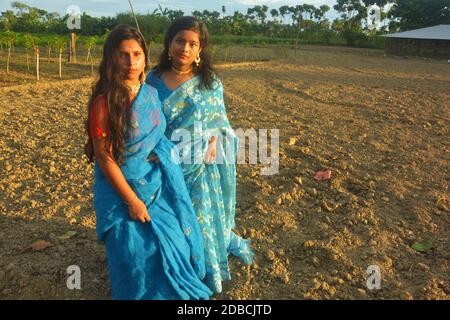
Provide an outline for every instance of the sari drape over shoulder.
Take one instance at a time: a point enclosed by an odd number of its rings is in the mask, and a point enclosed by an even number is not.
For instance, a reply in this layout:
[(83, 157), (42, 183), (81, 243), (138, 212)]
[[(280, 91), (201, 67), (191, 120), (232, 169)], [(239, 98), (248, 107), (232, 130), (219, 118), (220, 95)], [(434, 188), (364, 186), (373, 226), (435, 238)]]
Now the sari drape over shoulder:
[[(95, 163), (94, 204), (96, 215), (96, 229), (99, 240), (105, 242), (113, 299), (208, 299), (212, 293), (201, 281), (205, 275), (205, 265), (204, 246), (200, 227), (195, 214), (184, 179), (182, 169), (174, 160), (170, 152), (174, 145), (164, 134), (167, 125), (155, 88), (143, 84), (129, 111), (129, 121), (125, 134), (125, 163), (120, 167), (126, 179), (138, 196), (146, 205), (151, 219), (151, 223), (142, 223), (131, 219), (126, 205), (105, 177), (97, 162)], [(159, 156), (160, 163), (147, 162), (147, 157), (153, 152)]]
[[(197, 76), (178, 87), (163, 101), (163, 111), (167, 120), (166, 136), (173, 141), (181, 141), (177, 146), (182, 165), (183, 172), (196, 214), (201, 226), (205, 246), (206, 266), (206, 276), (204, 281), (212, 291), (218, 293), (222, 292), (222, 281), (231, 279), (228, 258), (229, 253), (238, 257), (246, 264), (251, 264), (253, 260), (253, 253), (250, 246), (250, 240), (240, 238), (232, 230), (235, 226), (236, 184), (236, 171), (235, 162), (238, 143), (237, 137), (230, 125), (227, 116), (223, 98), (223, 87), (219, 79), (215, 78), (210, 89), (201, 89), (200, 77)], [(204, 158), (209, 145), (208, 141), (213, 136), (217, 136), (216, 159), (213, 163), (205, 163)]]

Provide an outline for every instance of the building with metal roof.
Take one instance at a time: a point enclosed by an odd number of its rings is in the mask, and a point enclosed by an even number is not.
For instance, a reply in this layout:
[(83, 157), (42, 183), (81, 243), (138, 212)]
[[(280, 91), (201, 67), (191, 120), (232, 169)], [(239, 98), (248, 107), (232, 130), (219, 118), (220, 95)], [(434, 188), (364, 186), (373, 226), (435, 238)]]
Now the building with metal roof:
[(450, 59), (450, 25), (438, 25), (430, 27), (407, 31), (384, 35), (386, 37), (385, 48), (386, 53), (390, 54), (406, 56), (419, 56)]

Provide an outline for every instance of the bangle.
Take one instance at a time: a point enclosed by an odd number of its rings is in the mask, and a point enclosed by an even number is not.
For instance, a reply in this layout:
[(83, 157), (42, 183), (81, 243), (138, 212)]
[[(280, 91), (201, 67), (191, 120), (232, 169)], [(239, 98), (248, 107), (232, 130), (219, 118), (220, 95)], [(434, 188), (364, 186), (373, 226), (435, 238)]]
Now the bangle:
[(133, 199), (129, 202), (124, 202), (129, 206), (135, 202), (137, 198), (137, 196), (135, 193)]

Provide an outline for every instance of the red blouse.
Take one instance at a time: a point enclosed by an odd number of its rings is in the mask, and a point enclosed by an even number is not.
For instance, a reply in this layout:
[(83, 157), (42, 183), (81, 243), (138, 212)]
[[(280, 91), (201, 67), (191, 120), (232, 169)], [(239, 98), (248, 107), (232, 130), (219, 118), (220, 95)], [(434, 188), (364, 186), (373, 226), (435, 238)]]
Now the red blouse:
[(109, 135), (109, 129), (107, 105), (106, 96), (100, 95), (95, 98), (90, 109), (89, 120), (89, 124), (91, 139), (104, 138)]

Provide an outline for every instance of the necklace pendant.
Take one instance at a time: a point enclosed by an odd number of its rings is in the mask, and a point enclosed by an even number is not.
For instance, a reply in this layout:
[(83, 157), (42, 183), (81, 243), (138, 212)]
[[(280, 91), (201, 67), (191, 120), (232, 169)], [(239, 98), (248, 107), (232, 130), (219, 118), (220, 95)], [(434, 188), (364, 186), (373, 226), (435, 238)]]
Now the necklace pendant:
[(133, 96), (136, 96), (138, 93), (140, 89), (141, 85), (142, 84), (138, 84), (136, 85), (128, 86), (129, 93)]

